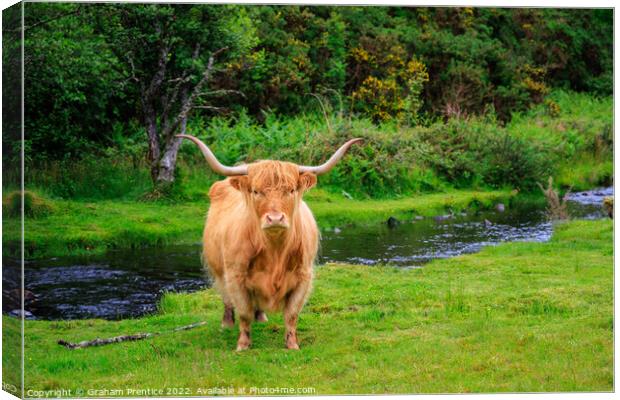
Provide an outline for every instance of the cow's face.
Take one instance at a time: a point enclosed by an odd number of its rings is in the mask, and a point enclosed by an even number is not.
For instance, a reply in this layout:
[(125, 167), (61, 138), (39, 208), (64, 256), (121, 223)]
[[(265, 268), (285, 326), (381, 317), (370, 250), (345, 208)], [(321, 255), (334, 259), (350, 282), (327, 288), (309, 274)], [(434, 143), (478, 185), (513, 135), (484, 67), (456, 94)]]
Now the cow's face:
[(248, 175), (231, 177), (230, 181), (231, 185), (245, 194), (245, 198), (249, 205), (255, 212), (261, 227), (267, 234), (275, 234), (284, 232), (289, 228), (293, 217), (296, 212), (303, 193), (315, 185), (317, 180), (316, 175), (312, 173), (299, 173), (297, 165), (288, 162), (270, 161), (260, 161), (248, 166)]

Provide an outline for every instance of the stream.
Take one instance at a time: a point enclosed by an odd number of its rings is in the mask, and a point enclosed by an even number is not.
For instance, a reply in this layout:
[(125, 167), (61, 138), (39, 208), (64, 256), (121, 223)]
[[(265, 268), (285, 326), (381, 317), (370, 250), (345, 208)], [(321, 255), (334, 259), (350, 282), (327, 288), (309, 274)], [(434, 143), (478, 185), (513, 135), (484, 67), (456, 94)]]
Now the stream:
[[(172, 246), (133, 250), (112, 251), (100, 256), (66, 257), (25, 261), (26, 317), (32, 319), (77, 319), (92, 318), (115, 319), (136, 317), (156, 311), (159, 298), (166, 292), (191, 292), (210, 286), (210, 282), (200, 266), (200, 245)], [(554, 226), (546, 218), (544, 207), (530, 205), (523, 205), (502, 210), (500, 205), (489, 211), (413, 219), (392, 224), (385, 223), (360, 227), (344, 227), (322, 231), (321, 247), (317, 264), (336, 262), (368, 265), (387, 264), (399, 268), (418, 268), (433, 259), (450, 257), (479, 251), (482, 247), (505, 242), (525, 241), (542, 242), (549, 240)], [(602, 207), (603, 197), (613, 196), (613, 187), (570, 194), (568, 206), (571, 218), (590, 219), (608, 218)], [(20, 260), (3, 257), (3, 312), (15, 315), (19, 306)]]

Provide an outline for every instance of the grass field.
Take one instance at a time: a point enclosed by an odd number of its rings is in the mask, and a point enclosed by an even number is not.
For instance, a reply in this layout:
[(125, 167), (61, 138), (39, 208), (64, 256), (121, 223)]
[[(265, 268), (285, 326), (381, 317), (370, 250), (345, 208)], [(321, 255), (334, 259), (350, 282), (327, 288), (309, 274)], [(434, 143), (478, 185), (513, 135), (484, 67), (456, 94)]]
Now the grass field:
[[(82, 254), (102, 253), (109, 249), (184, 243), (195, 243), (201, 240), (208, 203), (205, 195), (205, 202), (170, 203), (109, 200), (93, 202), (61, 200), (48, 200), (52, 211), (48, 215), (27, 219), (25, 240), (26, 256), (30, 258)], [(379, 223), (391, 216), (399, 218), (411, 218), (415, 215), (427, 216), (470, 208), (489, 208), (498, 202), (508, 202), (514, 193), (507, 191), (480, 191), (468, 190), (410, 196), (391, 200), (352, 200), (317, 189), (309, 192), (306, 198), (321, 228), (326, 228), (351, 224)], [(3, 224), (3, 254), (14, 254), (19, 250), (20, 226), (18, 218), (5, 218)]]
[[(237, 330), (220, 329), (221, 303), (213, 289), (190, 294), (168, 294), (162, 299), (159, 313), (142, 318), (117, 321), (87, 320), (65, 321), (26, 321), (26, 390), (81, 389), (100, 389), (90, 396), (105, 394), (104, 389), (124, 389), (115, 395), (131, 396), (127, 388), (153, 388), (157, 389), (180, 388), (185, 395), (210, 394), (198, 390), (220, 387), (249, 390), (253, 388), (312, 388), (312, 394), (588, 391), (613, 391), (613, 229), (611, 221), (576, 221), (558, 225), (550, 243), (513, 243), (485, 248), (481, 253), (435, 261), (420, 269), (406, 270), (389, 267), (372, 267), (349, 265), (318, 266), (314, 292), (299, 319), (300, 352), (284, 350), (283, 325), (280, 315), (270, 315), (270, 321), (253, 327), (253, 349), (242, 353), (234, 352)], [(206, 326), (138, 342), (129, 342), (96, 348), (69, 350), (56, 344), (57, 339), (76, 341), (134, 333), (159, 331), (198, 321), (208, 321)], [(17, 353), (3, 352), (4, 382), (16, 382)], [(17, 340), (19, 320), (4, 316), (4, 340)]]

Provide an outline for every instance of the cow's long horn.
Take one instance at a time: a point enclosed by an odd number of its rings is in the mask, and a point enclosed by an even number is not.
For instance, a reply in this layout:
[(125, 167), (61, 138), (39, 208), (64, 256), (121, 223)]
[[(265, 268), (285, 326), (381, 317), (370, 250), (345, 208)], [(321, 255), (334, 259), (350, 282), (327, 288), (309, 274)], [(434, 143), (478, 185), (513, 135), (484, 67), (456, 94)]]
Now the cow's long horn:
[(227, 176), (246, 175), (248, 174), (248, 170), (246, 165), (236, 166), (232, 167), (226, 166), (220, 163), (217, 159), (213, 153), (202, 141), (195, 137), (190, 135), (176, 135), (176, 137), (189, 139), (195, 143), (199, 147), (205, 158), (208, 164), (209, 164), (213, 171), (221, 175)]
[(350, 140), (341, 146), (330, 158), (330, 159), (323, 164), (318, 166), (299, 166), (299, 173), (308, 172), (312, 172), (318, 175), (326, 174), (333, 168), (344, 155), (351, 146), (356, 143), (363, 142), (363, 139), (359, 138), (354, 139)]

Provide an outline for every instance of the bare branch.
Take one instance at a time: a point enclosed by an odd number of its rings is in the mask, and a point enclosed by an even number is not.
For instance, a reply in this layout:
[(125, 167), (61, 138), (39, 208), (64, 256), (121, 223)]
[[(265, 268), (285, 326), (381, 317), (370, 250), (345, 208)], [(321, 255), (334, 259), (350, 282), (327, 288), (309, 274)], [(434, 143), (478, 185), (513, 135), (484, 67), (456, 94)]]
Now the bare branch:
[(95, 346), (100, 346), (108, 344), (117, 343), (125, 341), (133, 341), (145, 339), (152, 336), (152, 334), (146, 333), (140, 333), (133, 335), (125, 335), (109, 338), (103, 339), (97, 338), (93, 340), (88, 341), (84, 341), (76, 343), (68, 342), (64, 340), (58, 340), (58, 344), (66, 347), (70, 349), (75, 349), (88, 347)]
[(105, 339), (97, 338), (92, 340), (88, 340), (75, 343), (69, 342), (61, 339), (57, 341), (58, 344), (73, 350), (83, 348), (95, 346), (99, 346), (127, 341), (134, 341), (141, 340), (161, 335), (167, 333), (173, 333), (193, 329), (204, 325), (208, 322), (202, 321), (193, 324), (177, 327), (164, 332), (146, 333), (141, 333), (130, 335), (123, 335)]
[(207, 68), (206, 68), (200, 81), (196, 85), (187, 99), (182, 106), (180, 111), (174, 120), (172, 124), (165, 128), (163, 133), (165, 138), (169, 136), (177, 129), (181, 121), (185, 119), (194, 106), (195, 101), (200, 93), (202, 93), (202, 88), (210, 79), (213, 72), (215, 57), (229, 48), (227, 47), (218, 50), (211, 54), (209, 58)]
[(226, 108), (213, 106), (205, 105), (196, 105), (191, 108), (199, 109), (203, 109), (215, 111), (222, 111), (226, 110)]
[[(81, 9), (81, 5), (78, 5), (76, 9), (72, 11), (55, 16), (47, 19), (36, 22), (29, 26), (24, 26), (24, 31), (30, 30), (41, 25), (47, 24), (56, 20), (72, 15), (76, 15), (80, 13)], [(2, 32), (21, 32), (21, 27), (16, 29), (3, 29)]]
[(131, 53), (127, 53), (126, 56), (131, 68), (131, 77), (127, 80), (133, 80), (137, 82), (139, 81), (139, 77), (138, 79), (135, 72), (135, 65), (133, 59), (130, 54)]
[(177, 84), (185, 82), (188, 80), (185, 74), (184, 77), (180, 77), (172, 79), (167, 80), (166, 82), (169, 83), (177, 83)]
[(212, 65), (211, 60), (215, 58), (221, 53), (229, 49), (227, 48), (229, 47), (224, 47), (215, 51), (211, 56), (209, 60), (209, 61)]
[(198, 57), (200, 53), (201, 45), (200, 43), (197, 43), (193, 53), (192, 56), (192, 60), (196, 60)]
[(236, 90), (231, 90), (223, 89), (221, 90), (217, 90), (199, 93), (198, 96), (202, 97), (203, 96), (216, 96), (230, 94), (236, 94), (242, 96), (240, 97), (246, 98), (245, 94), (243, 92)]
[[(154, 75), (148, 88), (145, 94), (147, 98), (151, 101), (154, 95), (160, 88), (165, 76), (170, 46), (162, 41), (160, 45), (159, 52), (158, 66), (157, 71)], [(158, 24), (156, 27), (156, 32), (161, 35), (161, 26)]]
[[(168, 116), (173, 106), (176, 102), (178, 98), (181, 87), (186, 92), (186, 84), (191, 80), (192, 76), (188, 71), (184, 71), (183, 75), (181, 77), (169, 80), (170, 83), (176, 82), (177, 83), (172, 90), (172, 94), (166, 96), (162, 98), (163, 108), (162, 114), (162, 118), (164, 130), (168, 128), (169, 123)], [(192, 61), (195, 61), (199, 56), (201, 47), (200, 43), (197, 43), (193, 52), (192, 57)], [(185, 95), (182, 100), (184, 103), (185, 99)]]

